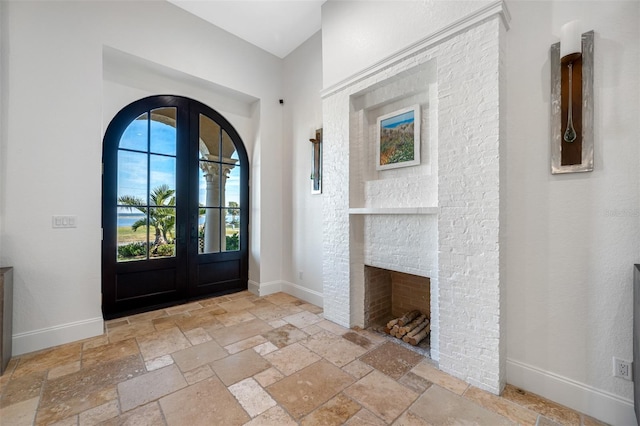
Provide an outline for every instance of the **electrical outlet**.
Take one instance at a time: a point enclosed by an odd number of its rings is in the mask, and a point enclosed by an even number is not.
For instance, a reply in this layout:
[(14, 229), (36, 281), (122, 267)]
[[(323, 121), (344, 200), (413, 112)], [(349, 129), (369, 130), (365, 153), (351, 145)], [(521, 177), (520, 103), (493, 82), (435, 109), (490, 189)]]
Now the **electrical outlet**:
[(615, 357), (613, 359), (614, 374), (615, 377), (619, 377), (628, 380), (632, 380), (632, 362), (619, 359)]
[(301, 271), (299, 271), (298, 274), (299, 279), (302, 280), (303, 280), (303, 272)]

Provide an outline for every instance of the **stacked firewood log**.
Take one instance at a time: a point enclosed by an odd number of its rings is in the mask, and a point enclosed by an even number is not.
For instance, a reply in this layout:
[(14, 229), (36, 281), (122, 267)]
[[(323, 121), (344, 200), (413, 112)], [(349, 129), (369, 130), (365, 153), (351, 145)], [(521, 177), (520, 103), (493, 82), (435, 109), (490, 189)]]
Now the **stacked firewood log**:
[(429, 318), (418, 310), (413, 310), (400, 317), (388, 322), (385, 328), (386, 333), (401, 339), (405, 342), (415, 346), (427, 336), (429, 335), (430, 329), (430, 322)]

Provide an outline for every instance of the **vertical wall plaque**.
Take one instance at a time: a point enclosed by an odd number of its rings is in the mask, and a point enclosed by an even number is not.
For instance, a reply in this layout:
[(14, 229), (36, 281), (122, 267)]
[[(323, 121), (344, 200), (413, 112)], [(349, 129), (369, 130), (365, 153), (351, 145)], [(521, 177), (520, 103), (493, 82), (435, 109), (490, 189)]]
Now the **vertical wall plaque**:
[[(593, 60), (594, 32), (590, 31), (582, 34), (581, 40), (582, 46), (582, 53), (581, 57), (573, 61), (571, 67), (560, 59), (560, 43), (553, 44), (550, 49), (551, 79), (551, 174), (593, 171), (594, 138), (593, 133)], [(574, 141), (568, 142), (565, 136), (567, 129), (575, 129)]]
[(312, 151), (312, 166), (311, 179), (312, 183), (311, 194), (322, 194), (322, 129), (315, 130), (315, 138), (310, 140), (312, 143), (313, 148)]

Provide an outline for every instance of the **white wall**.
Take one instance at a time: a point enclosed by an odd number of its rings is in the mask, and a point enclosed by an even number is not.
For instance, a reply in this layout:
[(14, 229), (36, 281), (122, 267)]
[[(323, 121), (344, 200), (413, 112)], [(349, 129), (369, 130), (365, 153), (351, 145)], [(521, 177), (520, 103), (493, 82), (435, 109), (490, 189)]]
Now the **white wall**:
[(322, 37), (319, 31), (284, 59), (283, 71), (284, 91), (284, 148), (282, 156), (284, 207), (283, 214), (287, 222), (284, 227), (283, 258), (283, 272), (282, 277), (286, 290), (315, 303), (322, 304), (322, 252), (319, 248), (322, 244), (322, 223), (321, 202), (323, 194), (311, 195), (311, 179), (312, 145), (309, 139), (315, 135), (315, 130), (323, 126), (320, 92), (322, 85)]
[[(598, 408), (583, 396), (590, 394), (623, 402), (633, 397), (632, 383), (612, 376), (612, 356), (632, 360), (632, 266), (640, 261), (639, 133), (640, 101), (638, 72), (640, 49), (640, 3), (608, 1), (564, 2), (513, 1), (509, 5), (512, 17), (511, 29), (507, 34), (507, 137), (507, 196), (508, 250), (507, 255), (508, 381), (588, 412)], [(549, 143), (550, 79), (549, 46), (558, 41), (562, 24), (574, 19), (581, 20), (584, 31), (595, 30), (594, 104), (595, 108), (595, 163), (593, 173), (550, 175)], [(585, 393), (574, 391), (581, 383), (590, 389)]]
[[(10, 33), (8, 70), (10, 94), (2, 93), (8, 105), (7, 136), (2, 140), (6, 167), (3, 171), (3, 223), (1, 265), (15, 266), (14, 353), (29, 351), (102, 332), (100, 304), (100, 270), (101, 140), (107, 123), (103, 121), (103, 46), (108, 46), (162, 66), (258, 99), (250, 108), (255, 127), (253, 136), (252, 181), (254, 191), (269, 190), (269, 196), (252, 200), (252, 278), (259, 283), (279, 279), (281, 273), (282, 191), (280, 165), (282, 113), (277, 101), (281, 94), (281, 60), (167, 3), (166, 2), (6, 2), (7, 27), (4, 31)], [(51, 217), (55, 214), (78, 215), (78, 227), (74, 229), (51, 229)]]
[[(8, 38), (6, 10), (5, 2), (0, 2), (0, 234), (1, 236), (4, 228), (5, 205), (6, 204), (4, 196), (5, 192), (6, 174), (5, 176), (6, 165), (5, 142), (7, 138), (7, 118), (8, 110), (7, 106), (8, 100), (8, 75), (7, 71), (8, 61)], [(0, 267), (7, 266), (2, 263), (2, 238), (0, 238)]]
[(374, 2), (352, 1), (328, 1), (322, 5), (323, 61), (323, 87), (327, 88), (374, 64), (425, 37), (462, 18), (492, 2), (491, 0), (462, 0), (453, 2), (437, 0), (404, 1), (383, 0)]

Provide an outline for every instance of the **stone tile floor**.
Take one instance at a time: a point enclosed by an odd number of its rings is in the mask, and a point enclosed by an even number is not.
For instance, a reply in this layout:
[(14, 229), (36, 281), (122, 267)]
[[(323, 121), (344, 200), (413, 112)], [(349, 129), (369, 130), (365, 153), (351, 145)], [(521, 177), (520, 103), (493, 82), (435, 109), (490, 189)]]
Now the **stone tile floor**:
[(0, 381), (0, 424), (5, 425), (203, 425), (541, 425), (603, 425), (598, 421), (552, 402), (510, 386), (498, 397), (467, 384), (438, 370), (430, 360), (382, 336), (366, 330), (348, 330), (322, 318), (322, 309), (283, 293), (258, 298), (247, 291), (109, 321), (105, 335), (14, 358)]

